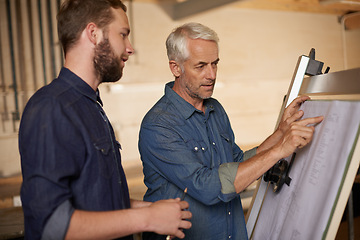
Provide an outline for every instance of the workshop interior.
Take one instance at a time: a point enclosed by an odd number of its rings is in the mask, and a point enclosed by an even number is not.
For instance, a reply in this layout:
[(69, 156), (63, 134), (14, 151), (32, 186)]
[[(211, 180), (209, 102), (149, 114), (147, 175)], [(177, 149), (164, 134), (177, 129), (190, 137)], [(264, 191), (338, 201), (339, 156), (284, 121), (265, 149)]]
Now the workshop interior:
[[(274, 131), (285, 102), (289, 97), (292, 82), (299, 71), (301, 79), (360, 68), (360, 0), (154, 0), (124, 0), (131, 29), (130, 40), (135, 51), (126, 63), (123, 77), (119, 82), (101, 84), (99, 88), (105, 111), (113, 126), (116, 138), (122, 144), (121, 156), (128, 183), (130, 196), (135, 199), (142, 199), (146, 190), (143, 180), (142, 164), (138, 150), (138, 138), (141, 121), (146, 113), (163, 94), (165, 83), (173, 79), (168, 67), (165, 45), (166, 38), (172, 29), (186, 22), (198, 22), (208, 26), (216, 31), (220, 39), (219, 43), (220, 57), (214, 97), (219, 100), (227, 111), (238, 145), (245, 151), (258, 145)], [(18, 147), (18, 132), (23, 110), (28, 100), (36, 91), (56, 78), (64, 62), (64, 55), (57, 36), (56, 15), (63, 0), (0, 0), (0, 210), (0, 239), (23, 239), (24, 233), (23, 215), (20, 197), (20, 188), (22, 183), (20, 157)], [(292, 163), (296, 156), (295, 152), (289, 161), (281, 160), (260, 179), (240, 194), (245, 213), (252, 208), (259, 182), (264, 180), (272, 192), (286, 191), (291, 184)], [(335, 239), (360, 239), (360, 172), (357, 170)], [(301, 57), (306, 59), (306, 69), (299, 68)], [(360, 74), (356, 80), (360, 87)]]

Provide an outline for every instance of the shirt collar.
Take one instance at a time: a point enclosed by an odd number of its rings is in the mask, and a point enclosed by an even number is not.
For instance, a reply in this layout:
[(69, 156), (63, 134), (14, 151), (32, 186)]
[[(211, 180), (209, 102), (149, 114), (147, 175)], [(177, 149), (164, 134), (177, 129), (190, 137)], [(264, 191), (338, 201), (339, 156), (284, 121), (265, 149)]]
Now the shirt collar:
[[(172, 89), (174, 85), (174, 81), (170, 82), (168, 82), (165, 86), (165, 95), (176, 107), (179, 111), (182, 116), (186, 119), (190, 118), (194, 113), (194, 112), (198, 112), (201, 113), (203, 112), (197, 109), (192, 105), (186, 101), (181, 97)], [(205, 112), (209, 112), (214, 110), (214, 106), (210, 103), (210, 99), (205, 99), (204, 102), (205, 108)]]
[(62, 67), (58, 78), (62, 79), (65, 81), (75, 89), (81, 93), (81, 94), (86, 96), (95, 102), (99, 102), (102, 107), (102, 102), (100, 97), (100, 93), (98, 89), (95, 91), (82, 79), (70, 70), (68, 68)]

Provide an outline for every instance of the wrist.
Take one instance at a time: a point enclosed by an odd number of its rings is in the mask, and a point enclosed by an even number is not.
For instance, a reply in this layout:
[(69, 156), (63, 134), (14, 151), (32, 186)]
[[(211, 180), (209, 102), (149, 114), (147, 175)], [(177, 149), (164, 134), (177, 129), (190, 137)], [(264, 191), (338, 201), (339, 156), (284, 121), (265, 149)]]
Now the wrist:
[(153, 225), (152, 223), (153, 219), (152, 212), (150, 207), (144, 207), (140, 209), (143, 211), (142, 218), (143, 223), (142, 221), (143, 230), (141, 231), (148, 232), (154, 232)]
[(273, 146), (265, 151), (264, 153), (266, 156), (267, 161), (269, 162), (272, 167), (278, 161), (282, 158), (281, 149), (281, 145), (277, 144)]
[(147, 207), (151, 205), (152, 203), (153, 202), (149, 202), (140, 200), (130, 199), (131, 207), (132, 208), (138, 208)]
[(284, 130), (278, 127), (273, 134), (275, 136), (273, 137), (280, 138), (285, 134), (285, 131), (282, 131)]

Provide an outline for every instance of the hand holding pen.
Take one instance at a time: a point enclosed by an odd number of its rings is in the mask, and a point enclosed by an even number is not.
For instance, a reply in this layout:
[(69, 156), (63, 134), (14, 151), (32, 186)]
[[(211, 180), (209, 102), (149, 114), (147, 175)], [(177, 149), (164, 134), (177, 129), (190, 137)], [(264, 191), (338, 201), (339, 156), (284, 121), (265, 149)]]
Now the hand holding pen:
[[(192, 224), (189, 220), (192, 216), (191, 212), (187, 210), (189, 206), (188, 202), (183, 201), (182, 202), (180, 198), (161, 200), (152, 203), (148, 202), (150, 204), (148, 207), (148, 213), (144, 219), (147, 228), (145, 232), (154, 232), (160, 235), (170, 235), (170, 239), (176, 237), (181, 239), (185, 237), (185, 233), (181, 230), (190, 228)], [(150, 220), (150, 222), (147, 221)]]
[[(184, 201), (187, 191), (187, 188), (185, 188), (185, 189), (180, 200), (180, 201)], [(166, 240), (171, 240), (172, 238), (172, 236), (171, 235), (167, 235)]]

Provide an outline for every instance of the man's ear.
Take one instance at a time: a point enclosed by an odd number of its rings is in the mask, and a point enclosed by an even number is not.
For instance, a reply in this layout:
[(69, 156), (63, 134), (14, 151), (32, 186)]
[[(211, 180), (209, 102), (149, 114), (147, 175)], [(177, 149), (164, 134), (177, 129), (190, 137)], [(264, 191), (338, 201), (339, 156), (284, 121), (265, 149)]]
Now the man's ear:
[(176, 78), (180, 76), (182, 72), (180, 65), (176, 61), (172, 60), (170, 61), (169, 62), (169, 66), (171, 71)]
[(96, 24), (92, 22), (91, 22), (89, 23), (88, 23), (85, 29), (87, 36), (90, 42), (92, 42), (95, 46), (101, 40), (102, 36), (102, 31), (98, 28)]

